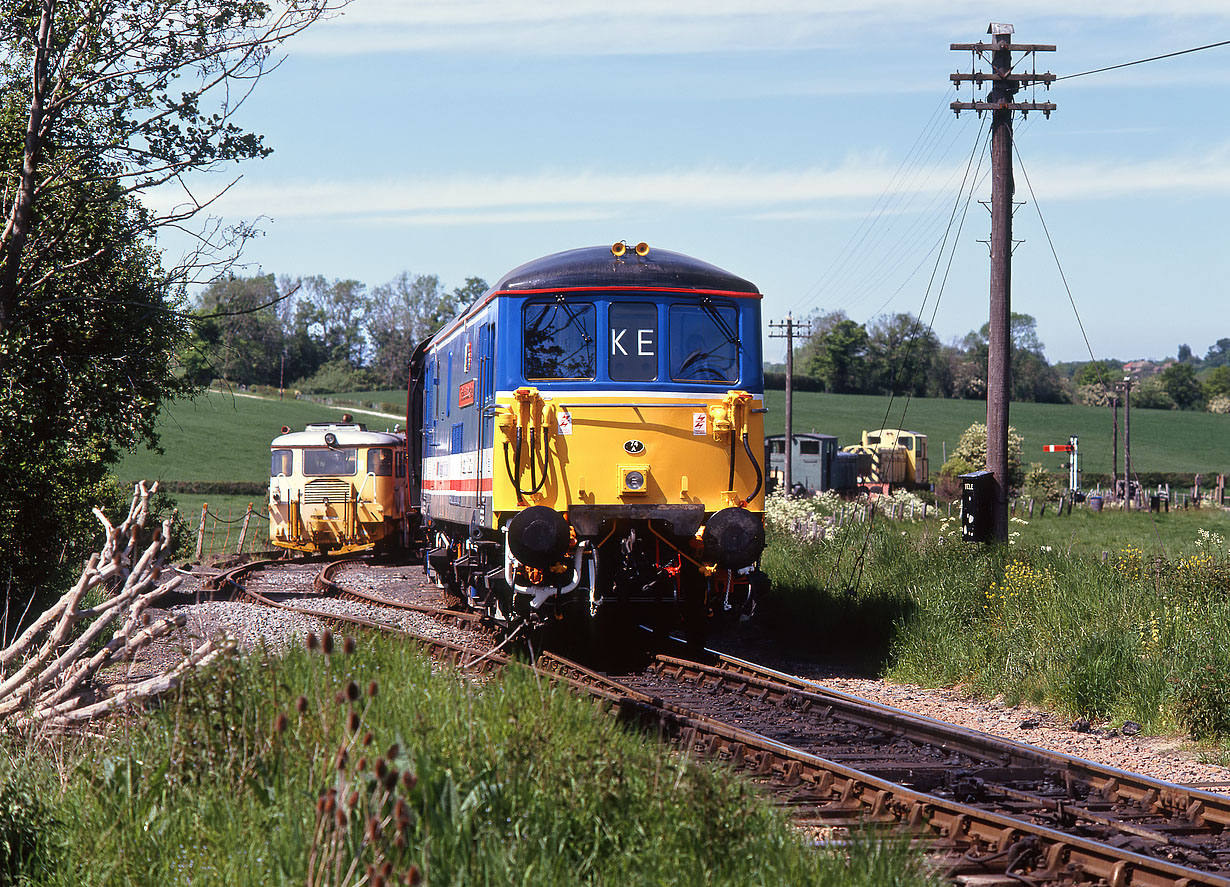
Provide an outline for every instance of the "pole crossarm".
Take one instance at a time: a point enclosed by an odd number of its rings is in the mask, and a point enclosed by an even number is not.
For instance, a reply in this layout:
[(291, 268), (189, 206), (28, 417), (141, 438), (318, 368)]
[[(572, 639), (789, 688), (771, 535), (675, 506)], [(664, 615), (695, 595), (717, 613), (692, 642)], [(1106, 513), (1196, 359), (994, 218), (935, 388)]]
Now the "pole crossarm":
[(1057, 109), (1057, 105), (1053, 103), (1019, 102), (1000, 101), (1002, 102), (954, 102), (950, 103), (950, 109), (958, 113), (963, 110), (982, 111), (997, 111), (1001, 110), (1026, 112), (1033, 111), (1041, 111), (1047, 115)]
[(1030, 85), (1034, 83), (1051, 83), (1057, 79), (1057, 75), (1048, 72), (1044, 73), (1012, 73), (1004, 74), (993, 71), (991, 72), (956, 73), (950, 74), (950, 80), (956, 84), (965, 81), (971, 81), (979, 85), (988, 81), (1009, 81), (1018, 83), (1022, 85)]
[(1056, 45), (1034, 44), (1017, 44), (981, 43), (971, 44), (950, 44), (950, 49), (956, 51), (970, 51), (979, 53), (1006, 50), (1010, 52), (1049, 52), (1056, 51)]

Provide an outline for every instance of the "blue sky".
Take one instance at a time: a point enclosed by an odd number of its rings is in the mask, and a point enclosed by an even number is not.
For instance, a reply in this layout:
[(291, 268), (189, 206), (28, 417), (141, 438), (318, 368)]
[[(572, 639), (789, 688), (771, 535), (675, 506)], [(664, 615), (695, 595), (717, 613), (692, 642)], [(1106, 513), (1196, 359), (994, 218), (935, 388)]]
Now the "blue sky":
[[(527, 259), (569, 248), (627, 240), (695, 255), (754, 281), (763, 292), (766, 321), (841, 309), (859, 323), (898, 310), (922, 315), (946, 343), (987, 322), (989, 215), (985, 118), (950, 112), (950, 73), (971, 70), (971, 54), (951, 51), (948, 44), (984, 41), (990, 19), (1015, 25), (1015, 42), (1057, 45), (1032, 66), (1062, 76), (1230, 39), (1230, 5), (1222, 0), (1102, 3), (1042, 1), (988, 7), (960, 0), (942, 5), (898, 0), (629, 0), (621, 3), (488, 0), (354, 0), (343, 15), (300, 36), (243, 107), (240, 120), (275, 149), (269, 159), (223, 170), (201, 188), (243, 177), (214, 207), (229, 221), (259, 219), (263, 233), (244, 253), (250, 270), (384, 283), (402, 271), (437, 274), (449, 288), (477, 275), (491, 283)], [(1057, 102), (1055, 114), (1015, 120), (1018, 155), (1013, 310), (1034, 315), (1049, 360), (1164, 358), (1186, 342), (1198, 356), (1230, 331), (1230, 304), (1223, 267), (1230, 229), (1224, 208), (1230, 192), (1229, 46), (1060, 82), (1035, 100)], [(961, 182), (972, 159), (979, 182), (967, 210)], [(766, 358), (781, 359), (781, 341), (767, 340)]]

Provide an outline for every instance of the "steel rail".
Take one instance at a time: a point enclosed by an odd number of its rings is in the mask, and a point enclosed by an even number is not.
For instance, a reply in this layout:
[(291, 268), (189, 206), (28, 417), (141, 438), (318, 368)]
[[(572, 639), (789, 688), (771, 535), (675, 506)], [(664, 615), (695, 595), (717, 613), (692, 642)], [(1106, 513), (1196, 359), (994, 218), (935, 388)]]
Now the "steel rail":
[(1230, 796), (1188, 786), (1183, 786), (1025, 743), (1017, 743), (867, 700), (731, 656), (718, 654), (718, 666), (707, 666), (667, 657), (657, 657), (665, 663), (677, 662), (704, 669), (714, 674), (745, 674), (759, 686), (777, 683), (814, 700), (865, 712), (882, 711), (896, 722), (908, 726), (920, 736), (930, 736), (955, 745), (975, 741), (1002, 753), (1029, 759), (1087, 782), (1092, 791), (1109, 801), (1116, 801), (1152, 811), (1160, 816), (1182, 814), (1215, 830), (1230, 833)]

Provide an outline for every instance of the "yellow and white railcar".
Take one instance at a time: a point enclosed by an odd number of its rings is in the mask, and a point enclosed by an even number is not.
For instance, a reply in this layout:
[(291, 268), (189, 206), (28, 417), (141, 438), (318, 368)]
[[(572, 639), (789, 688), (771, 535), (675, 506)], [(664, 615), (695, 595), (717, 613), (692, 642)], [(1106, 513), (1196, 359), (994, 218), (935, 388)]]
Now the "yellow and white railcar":
[(344, 420), (340, 423), (308, 424), (303, 432), (292, 432), (284, 425), (281, 435), (272, 441), (269, 495), (270, 542), (279, 548), (315, 554), (341, 554), (407, 544), (407, 501), (405, 432), (369, 432), (364, 425)]

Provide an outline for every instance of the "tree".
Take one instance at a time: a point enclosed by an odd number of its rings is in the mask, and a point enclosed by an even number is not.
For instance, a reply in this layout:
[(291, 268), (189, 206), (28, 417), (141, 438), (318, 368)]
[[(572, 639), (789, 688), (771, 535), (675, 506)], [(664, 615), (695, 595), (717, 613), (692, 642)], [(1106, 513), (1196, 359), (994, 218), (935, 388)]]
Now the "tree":
[(1187, 363), (1174, 363), (1164, 369), (1159, 375), (1161, 385), (1176, 407), (1183, 410), (1203, 408), (1205, 397), (1204, 391), (1196, 376), (1196, 372), (1193, 366)]
[(1189, 363), (1193, 361), (1193, 354), (1190, 345), (1186, 344), (1181, 344), (1178, 346), (1176, 360), (1180, 363)]
[(175, 347), (186, 331), (182, 297), (163, 273), (151, 247), (132, 233), (131, 217), (142, 210), (109, 179), (58, 193), (61, 200), (90, 208), (78, 219), (111, 247), (91, 263), (72, 264), (72, 241), (45, 245), (38, 260), (60, 270), (41, 283), (38, 301), (19, 300), (19, 320), (0, 335), (0, 358), (5, 384), (0, 389), (0, 488), (0, 582), (8, 589), (48, 589), (63, 579), (88, 548), (93, 530), (90, 507), (110, 501), (106, 470), (122, 451), (144, 443), (156, 444), (155, 422), (160, 401), (187, 393), (192, 385), (175, 373)]
[(306, 332), (319, 341), (325, 355), (325, 362), (342, 362), (356, 369), (364, 364), (366, 344), (363, 333), (364, 319), (369, 307), (365, 284), (355, 280), (336, 280), (329, 282), (319, 275), (298, 280), (304, 291), (302, 314)]
[(869, 390), (898, 395), (935, 396), (943, 394), (940, 369), (944, 365), (940, 358), (940, 344), (936, 335), (918, 319), (906, 312), (877, 317), (870, 328), (868, 346)]
[[(1046, 361), (1042, 344), (1037, 336), (1035, 318), (1029, 315), (1011, 312), (1010, 327), (1012, 347), (1011, 359), (1010, 399), (1020, 402), (1065, 402), (1069, 400), (1059, 375)], [(980, 368), (984, 379), (988, 357), (990, 324), (986, 323), (976, 332), (971, 332), (966, 336), (964, 344)]]
[(405, 271), (392, 281), (373, 289), (365, 333), (372, 349), (371, 368), (382, 386), (396, 388), (406, 384), (406, 375), (411, 355), (416, 345), (434, 332), (487, 289), (485, 281), (476, 277), (467, 278), (465, 285), (450, 292), (444, 291), (436, 275), (411, 275)]
[(1205, 365), (1211, 367), (1230, 365), (1230, 338), (1221, 338), (1209, 349), (1204, 360)]
[(1230, 396), (1230, 365), (1223, 365), (1215, 368), (1207, 374), (1203, 382), (1206, 395), (1208, 399), (1220, 396)]
[[(68, 193), (79, 197), (101, 175), (114, 182), (119, 194), (133, 198), (170, 183), (177, 187), (178, 202), (161, 211), (135, 201), (125, 220), (125, 239), (147, 235), (167, 225), (184, 227), (207, 208), (213, 197), (197, 198), (183, 179), (189, 173), (268, 154), (260, 136), (237, 127), (233, 117), (282, 44), (345, 0), (286, 0), (274, 7), (258, 0), (222, 0), (208, 4), (182, 0), (11, 0), (0, 7), (0, 37), (4, 42), (4, 127), (13, 149), (4, 151), (3, 229), (0, 233), (0, 334), (39, 296), (40, 286), (65, 266), (49, 266), (44, 260), (49, 245), (73, 243), (73, 267), (101, 261), (111, 246), (89, 224), (91, 204), (63, 200)], [(180, 267), (187, 276), (228, 255), (251, 231), (242, 227), (225, 230), (205, 219), (195, 229), (200, 249)]]
[(865, 328), (843, 316), (826, 328), (814, 333), (807, 347), (810, 351), (805, 370), (806, 374), (816, 378), (822, 382), (826, 391), (838, 393), (862, 392), (866, 383), (868, 334)]
[(285, 351), (285, 332), (277, 308), (281, 297), (273, 274), (246, 278), (229, 276), (214, 282), (198, 296), (192, 346), (184, 357), (185, 371), (196, 380), (206, 383), (218, 377), (234, 383), (277, 385), (280, 379)]
[[(280, 42), (321, 16), (330, 1), (289, 0), (273, 11), (258, 0), (225, 0), (207, 5), (181, 0), (5, 0), (0, 6), (0, 320), (0, 566), (0, 587), (34, 593), (63, 581), (88, 550), (91, 536), (90, 506), (112, 500), (106, 471), (123, 450), (157, 443), (155, 424), (161, 402), (191, 392), (192, 380), (177, 372), (176, 358), (187, 332), (183, 281), (210, 260), (205, 250), (242, 240), (243, 230), (227, 232), (201, 221), (200, 251), (177, 270), (165, 271), (151, 237), (162, 225), (186, 225), (211, 202), (191, 197), (182, 177), (193, 171), (268, 153), (258, 136), (238, 129), (231, 117), (261, 75)], [(178, 207), (157, 211), (138, 198), (167, 183), (184, 188)]]

